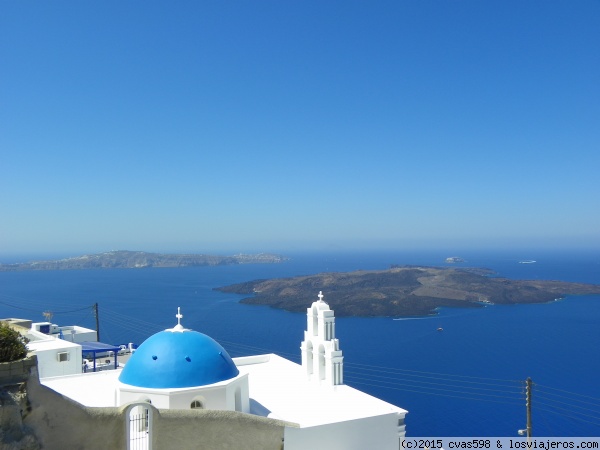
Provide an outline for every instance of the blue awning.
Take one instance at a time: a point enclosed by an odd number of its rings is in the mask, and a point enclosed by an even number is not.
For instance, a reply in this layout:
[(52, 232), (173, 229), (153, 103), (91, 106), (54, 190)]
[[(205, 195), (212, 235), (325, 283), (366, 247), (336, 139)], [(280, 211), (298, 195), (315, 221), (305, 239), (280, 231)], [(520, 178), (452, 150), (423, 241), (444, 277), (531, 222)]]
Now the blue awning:
[(111, 351), (116, 353), (120, 351), (120, 347), (110, 344), (103, 343), (101, 342), (86, 341), (79, 343), (82, 347), (82, 353), (94, 353), (94, 354), (102, 352), (107, 352)]
[(100, 342), (88, 341), (83, 342), (79, 343), (82, 347), (82, 355), (93, 354), (93, 371), (96, 372), (96, 354), (101, 353), (114, 352), (114, 368), (116, 369), (118, 366), (117, 355), (121, 347), (113, 345)]

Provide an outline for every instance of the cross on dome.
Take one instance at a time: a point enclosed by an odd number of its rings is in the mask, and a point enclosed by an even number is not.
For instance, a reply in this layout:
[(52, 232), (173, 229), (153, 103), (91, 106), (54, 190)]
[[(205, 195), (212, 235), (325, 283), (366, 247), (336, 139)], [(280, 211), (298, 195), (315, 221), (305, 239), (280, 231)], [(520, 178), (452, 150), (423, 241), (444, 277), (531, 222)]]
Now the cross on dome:
[(177, 309), (177, 313), (175, 316), (177, 319), (177, 325), (171, 329), (167, 329), (166, 331), (170, 331), (174, 332), (179, 331), (177, 332), (189, 331), (181, 325), (181, 318), (183, 318), (183, 316), (181, 313), (181, 309), (179, 306)]
[(323, 301), (323, 297), (324, 297), (321, 290), (320, 292), (319, 290), (318, 298), (319, 296), (319, 301), (321, 302)]

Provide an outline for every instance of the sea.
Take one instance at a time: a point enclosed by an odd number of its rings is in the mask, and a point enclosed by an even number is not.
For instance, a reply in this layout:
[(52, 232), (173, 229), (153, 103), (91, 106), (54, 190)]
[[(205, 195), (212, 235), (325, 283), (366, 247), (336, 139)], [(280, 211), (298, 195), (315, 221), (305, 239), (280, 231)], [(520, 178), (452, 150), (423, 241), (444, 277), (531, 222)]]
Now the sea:
[[(440, 308), (435, 315), (423, 317), (336, 318), (336, 332), (344, 357), (344, 382), (409, 411), (406, 418), (407, 436), (431, 437), (454, 436), (514, 436), (526, 426), (526, 380), (530, 377), (533, 436), (600, 436), (600, 296), (572, 296), (545, 304), (505, 305), (465, 308)], [(300, 345), (306, 325), (306, 315), (266, 307), (241, 304), (242, 295), (223, 293), (213, 288), (250, 280), (358, 270), (383, 270), (394, 264), (448, 266), (444, 259), (454, 255), (466, 260), (451, 266), (490, 268), (496, 276), (517, 279), (557, 280), (600, 284), (600, 253), (592, 251), (563, 251), (517, 250), (474, 251), (455, 254), (432, 250), (422, 251), (325, 252), (286, 254), (291, 260), (280, 264), (257, 264), (205, 267), (51, 271), (0, 272), (0, 317), (16, 317), (44, 321), (46, 316), (59, 325), (80, 325), (95, 329), (96, 321), (93, 305), (97, 303), (100, 341), (113, 344), (142, 343), (149, 335), (176, 325), (177, 308), (181, 307), (182, 325), (213, 337), (234, 357), (272, 352), (300, 363)]]

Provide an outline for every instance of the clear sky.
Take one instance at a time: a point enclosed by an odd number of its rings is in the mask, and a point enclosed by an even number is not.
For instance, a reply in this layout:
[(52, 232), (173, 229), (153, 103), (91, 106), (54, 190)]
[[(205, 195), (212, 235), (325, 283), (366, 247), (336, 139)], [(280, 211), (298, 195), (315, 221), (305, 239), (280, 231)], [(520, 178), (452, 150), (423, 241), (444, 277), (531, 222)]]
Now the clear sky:
[(92, 252), (119, 249), (158, 251), (275, 251), (336, 248), (477, 247), (600, 247), (600, 1), (572, 0), (215, 1), (19, 1), (0, 2), (0, 255), (43, 252)]

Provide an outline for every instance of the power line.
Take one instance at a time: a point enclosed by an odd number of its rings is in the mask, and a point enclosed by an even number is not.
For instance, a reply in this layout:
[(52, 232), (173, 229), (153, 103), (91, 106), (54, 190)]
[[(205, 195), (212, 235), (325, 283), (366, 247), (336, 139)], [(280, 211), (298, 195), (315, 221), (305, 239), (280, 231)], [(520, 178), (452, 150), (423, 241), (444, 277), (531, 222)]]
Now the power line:
[[(19, 308), (21, 307), (14, 305), (15, 301), (21, 305), (26, 305), (31, 308), (35, 308), (43, 310), (48, 307), (48, 302), (44, 300), (37, 301), (17, 296), (8, 295), (4, 294), (0, 294), (0, 298), (4, 299), (5, 302), (0, 302), (5, 305), (15, 308)], [(72, 303), (61, 303), (53, 302), (53, 306), (55, 307), (66, 308), (74, 306)], [(5, 303), (10, 300), (12, 303)]]
[[(363, 371), (384, 373), (398, 377), (413, 378), (421, 378), (431, 380), (440, 380), (442, 381), (456, 384), (471, 385), (490, 386), (504, 388), (502, 389), (497, 389), (485, 387), (469, 386), (464, 386), (473, 389), (502, 392), (506, 389), (521, 388), (520, 385), (515, 382), (511, 382), (511, 385), (505, 385), (494, 383), (489, 383), (466, 380), (454, 379), (455, 375), (436, 374), (440, 376), (431, 376), (426, 372), (421, 372), (426, 375), (420, 375), (419, 372), (413, 371), (404, 371), (400, 369), (392, 371), (384, 371), (377, 369), (370, 369), (366, 367), (361, 367), (360, 370)], [(418, 381), (425, 384), (440, 384), (439, 382), (431, 381), (422, 381)], [(371, 375), (373, 376), (387, 378), (381, 375)], [(346, 364), (352, 368), (353, 364)]]
[[(379, 370), (390, 371), (405, 372), (414, 373), (421, 376), (428, 376), (430, 375), (435, 376), (448, 377), (465, 378), (479, 380), (499, 381), (512, 384), (517, 383), (521, 384), (524, 382), (521, 380), (515, 380), (503, 379), (480, 377), (475, 376), (454, 374), (420, 371), (405, 369), (394, 368), (379, 366), (368, 365), (356, 363), (345, 363), (345, 365), (362, 367), (366, 368), (363, 370)], [(463, 381), (466, 383), (467, 381)]]
[(599, 409), (595, 409), (587, 408), (582, 406), (574, 405), (571, 403), (558, 400), (555, 400), (537, 392), (536, 393), (536, 398), (540, 398), (547, 401), (556, 403), (564, 405), (571, 406), (571, 407), (588, 411), (595, 412)]
[(16, 309), (27, 311), (31, 311), (39, 313), (40, 311), (40, 309), (34, 309), (21, 307), (10, 304), (0, 301), (0, 304), (2, 304), (10, 307)]
[[(402, 379), (391, 381), (383, 381), (379, 379), (373, 380), (370, 378), (366, 378), (350, 374), (350, 377), (346, 376), (345, 378), (348, 379), (372, 381), (378, 382), (380, 387), (391, 386), (403, 386), (428, 390), (447, 392), (450, 392), (467, 395), (477, 395), (481, 397), (504, 398), (506, 399), (511, 398), (506, 395), (490, 394), (488, 393), (476, 392), (472, 390), (462, 390), (465, 388), (461, 386), (455, 386), (444, 384), (437, 385), (443, 387), (424, 386), (417, 384), (411, 383), (411, 380), (406, 380)], [(512, 399), (517, 399), (513, 397)]]
[(539, 403), (543, 406), (546, 406), (553, 409), (558, 410), (565, 411), (572, 414), (575, 414), (590, 418), (596, 420), (598, 420), (597, 424), (600, 425), (600, 417), (593, 416), (576, 411), (569, 410), (569, 409), (558, 406), (552, 405), (542, 402), (541, 403), (538, 399), (535, 404)]
[[(390, 389), (444, 397), (516, 405), (521, 404), (522, 394), (513, 389), (516, 383), (522, 384), (521, 380), (514, 380), (412, 370), (356, 363), (345, 363), (347, 370), (346, 379), (352, 383), (379, 388)], [(598, 425), (599, 417), (587, 413), (595, 410), (571, 403), (576, 402), (596, 406), (595, 402), (600, 402), (597, 398), (561, 389), (536, 384), (536, 402), (533, 409), (568, 417), (573, 420)], [(103, 320), (121, 328), (147, 335), (162, 329), (160, 325), (142, 320), (110, 310), (103, 310)], [(235, 352), (244, 353), (255, 351), (285, 355), (291, 359), (300, 359), (298, 355), (226, 340), (221, 340), (222, 344), (232, 348)], [(54, 314), (65, 314), (86, 311), (91, 311), (92, 305), (76, 309), (53, 311)], [(3, 305), (20, 310), (38, 312), (41, 310), (16, 305), (0, 300)], [(26, 304), (38, 306), (38, 302), (22, 301)], [(571, 402), (558, 400), (551, 397), (557, 397)], [(571, 398), (568, 396), (576, 396), (584, 399)], [(548, 389), (559, 393), (548, 392)], [(48, 309), (45, 303), (43, 309)], [(514, 394), (520, 394), (518, 399)], [(578, 409), (585, 412), (573, 410)]]
[[(63, 314), (77, 312), (89, 309), (92, 306), (87, 306), (85, 307), (72, 310), (62, 311), (58, 311), (52, 310), (53, 315), (59, 314)], [(21, 307), (9, 304), (5, 302), (0, 301), (0, 303), (13, 308), (27, 311), (40, 312), (40, 310), (38, 309), (34, 309)], [(44, 308), (47, 309), (49, 308)]]
[[(469, 400), (518, 405), (523, 398), (521, 388), (523, 381), (515, 380), (433, 372), (420, 371), (354, 363), (346, 363), (346, 380), (352, 383), (381, 388), (407, 391), (416, 393)], [(103, 317), (116, 325), (139, 331), (147, 334), (154, 329), (161, 329), (157, 324), (140, 320), (109, 310), (103, 310)], [(284, 355), (297, 360), (299, 356), (267, 348), (240, 343), (223, 339), (218, 341), (223, 345), (228, 347), (233, 352), (244, 354), (257, 351)]]
[(518, 390), (509, 390), (493, 389), (480, 387), (476, 387), (461, 385), (462, 381), (451, 380), (442, 380), (444, 381), (448, 381), (451, 383), (430, 381), (415, 380), (410, 378), (399, 376), (390, 377), (386, 376), (378, 375), (373, 376), (379, 380), (399, 380), (422, 384), (427, 385), (433, 385), (451, 387), (459, 387), (463, 389), (468, 389), (473, 392), (480, 391), (484, 391), (504, 393), (512, 394), (521, 392)]
[[(446, 397), (470, 400), (483, 401), (495, 403), (509, 404), (513, 405), (517, 405), (520, 403), (511, 402), (489, 399), (470, 397), (433, 392), (424, 391), (420, 390), (408, 389), (390, 386), (387, 386), (384, 388), (389, 389), (400, 390), (406, 392), (410, 392), (429, 395), (434, 395)], [(385, 387), (368, 383), (356, 381), (353, 383), (357, 384), (370, 386), (377, 387)]]
[(536, 407), (536, 411), (539, 410), (541, 411), (559, 415), (565, 417), (569, 418), (576, 421), (583, 422), (597, 426), (600, 426), (600, 422), (594, 422), (581, 418), (558, 412), (552, 409), (548, 409), (539, 407)]
[[(600, 402), (600, 398), (593, 397), (588, 395), (576, 393), (562, 389), (550, 387), (548, 386), (540, 385), (536, 383), (536, 387), (541, 387), (545, 389), (548, 389), (565, 393), (576, 396), (587, 398), (592, 400), (596, 402)], [(560, 394), (556, 394), (548, 393), (550, 395), (556, 395), (558, 396)]]

